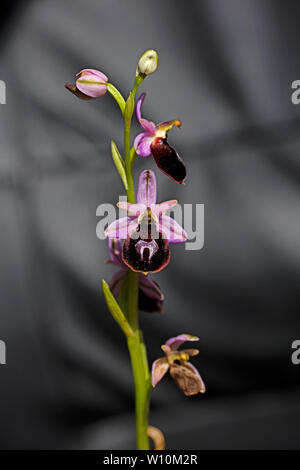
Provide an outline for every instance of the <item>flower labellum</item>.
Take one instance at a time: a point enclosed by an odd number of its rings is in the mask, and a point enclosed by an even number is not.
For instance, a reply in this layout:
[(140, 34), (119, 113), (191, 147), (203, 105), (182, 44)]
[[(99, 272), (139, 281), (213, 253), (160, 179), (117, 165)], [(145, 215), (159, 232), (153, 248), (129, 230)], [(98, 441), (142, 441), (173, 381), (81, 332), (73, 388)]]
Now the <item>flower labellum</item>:
[(185, 396), (189, 396), (205, 392), (205, 385), (197, 369), (189, 362), (189, 358), (198, 354), (200, 352), (196, 349), (190, 349), (178, 350), (178, 347), (183, 343), (187, 341), (198, 341), (198, 337), (187, 334), (182, 334), (171, 338), (162, 346), (162, 350), (165, 352), (165, 356), (155, 360), (152, 366), (152, 384), (154, 388), (169, 369), (170, 374), (178, 386), (184, 392)]
[[(149, 233), (145, 233), (145, 227), (141, 226), (141, 235), (139, 234), (139, 230), (133, 233), (132, 236), (128, 236), (124, 243), (123, 252), (123, 259), (125, 264), (132, 270), (138, 272), (144, 272), (146, 273), (151, 272), (155, 273), (160, 271), (168, 265), (170, 260), (169, 240), (164, 239), (162, 232), (157, 232), (153, 235), (153, 233), (151, 221), (147, 228)], [(155, 239), (150, 238), (154, 236)]]
[[(151, 313), (154, 312), (162, 313), (162, 309), (164, 297), (157, 283), (153, 281), (140, 272), (139, 277), (139, 309), (143, 311)], [(110, 289), (116, 299), (119, 295), (122, 283), (129, 269), (122, 260), (122, 245), (120, 240), (109, 238), (109, 250), (110, 258), (109, 262), (120, 268), (113, 276), (110, 283)]]
[(183, 228), (173, 219), (164, 213), (173, 207), (177, 204), (177, 200), (172, 200), (157, 204), (156, 183), (156, 179), (154, 173), (150, 170), (146, 170), (140, 173), (137, 196), (137, 204), (132, 204), (124, 201), (117, 204), (119, 208), (126, 210), (128, 215), (115, 221), (106, 228), (105, 234), (108, 238), (125, 239), (122, 255), (123, 262), (133, 271), (148, 273), (149, 272), (157, 272), (166, 267), (170, 260), (170, 256), (169, 243), (178, 243), (187, 241), (187, 235)]
[(157, 52), (155, 50), (151, 49), (144, 52), (140, 58), (137, 67), (137, 74), (139, 73), (147, 76), (152, 74), (157, 70), (159, 61)]
[(108, 78), (101, 72), (97, 70), (93, 69), (82, 69), (76, 76), (76, 85), (66, 83), (65, 87), (79, 98), (81, 99), (88, 100), (97, 98), (101, 97), (106, 93), (107, 89), (107, 84)]
[(138, 156), (147, 157), (152, 155), (159, 169), (179, 184), (183, 184), (186, 177), (186, 167), (176, 151), (168, 143), (167, 138), (167, 134), (174, 126), (181, 127), (181, 121), (177, 119), (163, 122), (156, 125), (151, 121), (149, 121), (142, 117), (141, 112), (141, 108), (146, 95), (144, 92), (138, 99), (136, 107), (136, 114), (139, 122), (144, 131), (136, 136), (134, 143), (134, 147)]

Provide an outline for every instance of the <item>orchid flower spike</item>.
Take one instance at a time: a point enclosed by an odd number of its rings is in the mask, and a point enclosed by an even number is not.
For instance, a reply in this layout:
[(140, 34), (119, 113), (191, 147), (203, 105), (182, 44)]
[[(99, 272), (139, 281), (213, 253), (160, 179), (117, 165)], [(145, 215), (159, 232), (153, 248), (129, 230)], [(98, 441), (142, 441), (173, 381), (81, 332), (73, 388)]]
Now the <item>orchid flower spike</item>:
[[(139, 277), (139, 309), (146, 312), (155, 312), (162, 313), (162, 309), (164, 296), (157, 283), (153, 281), (140, 272)], [(122, 260), (122, 245), (120, 240), (114, 239), (108, 239), (110, 259), (108, 262), (120, 268), (113, 276), (110, 282), (110, 289), (115, 298), (117, 299), (119, 295), (122, 283), (129, 269)]]
[(144, 131), (136, 136), (134, 143), (134, 147), (137, 155), (144, 157), (148, 157), (152, 155), (159, 169), (171, 178), (176, 182), (182, 184), (186, 177), (186, 168), (183, 162), (175, 150), (167, 143), (167, 134), (174, 126), (181, 127), (181, 121), (177, 119), (163, 122), (156, 125), (152, 122), (142, 118), (141, 109), (146, 93), (143, 93), (138, 99), (136, 107), (136, 114), (139, 122)]
[(166, 357), (162, 357), (154, 361), (152, 367), (152, 384), (154, 388), (165, 374), (169, 370), (172, 377), (176, 383), (186, 396), (189, 396), (205, 392), (205, 385), (197, 369), (189, 362), (189, 358), (198, 354), (200, 350), (194, 349), (188, 349), (178, 350), (179, 346), (186, 341), (199, 341), (198, 337), (187, 334), (183, 334), (170, 338), (162, 347)]
[(65, 87), (80, 99), (88, 100), (97, 98), (101, 97), (105, 94), (107, 90), (107, 86), (106, 84), (108, 80), (107, 76), (100, 71), (93, 69), (82, 69), (76, 76), (76, 85), (66, 83)]
[(137, 203), (119, 202), (118, 207), (127, 211), (128, 215), (115, 221), (108, 226), (104, 233), (108, 238), (125, 239), (122, 254), (122, 258), (124, 262), (131, 270), (144, 273), (161, 271), (169, 263), (170, 257), (169, 243), (178, 243), (187, 241), (187, 235), (183, 228), (173, 219), (164, 213), (173, 207), (177, 204), (177, 200), (172, 200), (157, 204), (156, 183), (155, 174), (150, 170), (146, 170), (140, 173), (137, 196)]

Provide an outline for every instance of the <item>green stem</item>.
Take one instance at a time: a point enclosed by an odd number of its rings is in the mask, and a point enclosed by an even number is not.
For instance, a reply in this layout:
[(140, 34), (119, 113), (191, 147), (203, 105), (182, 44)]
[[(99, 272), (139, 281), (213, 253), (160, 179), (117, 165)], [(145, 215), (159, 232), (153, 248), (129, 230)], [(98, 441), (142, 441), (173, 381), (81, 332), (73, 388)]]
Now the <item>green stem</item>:
[(136, 441), (138, 450), (149, 450), (149, 442), (147, 434), (148, 425), (149, 403), (149, 398), (151, 387), (150, 381), (147, 378), (147, 374), (143, 362), (142, 351), (141, 334), (139, 330), (135, 330), (135, 337), (133, 338), (128, 337), (127, 342), (130, 355), (134, 379), (135, 393), (135, 403), (136, 425)]
[[(126, 118), (126, 113), (125, 112), (124, 121), (124, 146), (125, 164), (125, 168), (127, 180), (128, 187), (127, 192), (127, 196), (128, 202), (133, 203), (135, 202), (134, 182), (132, 172), (132, 164), (133, 162), (130, 145), (130, 139), (131, 125), (132, 115), (130, 115), (130, 119)], [(134, 85), (131, 93), (133, 101), (135, 97), (138, 89), (144, 78), (143, 76), (137, 75), (135, 79)]]
[(131, 119), (129, 120), (125, 120), (124, 131), (124, 142), (125, 164), (125, 169), (128, 187), (127, 191), (127, 198), (128, 202), (133, 203), (135, 202), (135, 197), (134, 184), (132, 172), (132, 165), (130, 155), (130, 141), (131, 123)]
[[(137, 450), (149, 450), (149, 442), (147, 434), (148, 425), (149, 399), (151, 387), (150, 374), (146, 354), (146, 349), (143, 340), (142, 333), (139, 329), (138, 310), (138, 282), (139, 274), (129, 270), (127, 277), (127, 314), (129, 323), (135, 335), (136, 336), (127, 338), (128, 347), (130, 355), (134, 380), (135, 394), (136, 433)], [(132, 114), (127, 117), (125, 110), (124, 123), (124, 144), (125, 166), (128, 187), (127, 192), (127, 200), (131, 203), (135, 203), (135, 197), (134, 184), (132, 172), (132, 162), (130, 144), (130, 138)], [(139, 84), (136, 79), (132, 94), (132, 98), (134, 99)]]

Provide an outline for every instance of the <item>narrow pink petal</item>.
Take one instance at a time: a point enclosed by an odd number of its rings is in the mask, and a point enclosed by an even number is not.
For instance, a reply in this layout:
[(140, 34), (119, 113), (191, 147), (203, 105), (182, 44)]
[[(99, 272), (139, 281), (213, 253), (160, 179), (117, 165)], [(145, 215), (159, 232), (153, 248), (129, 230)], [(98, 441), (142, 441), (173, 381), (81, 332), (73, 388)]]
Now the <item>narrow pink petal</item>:
[(171, 348), (173, 350), (177, 350), (179, 346), (183, 343), (187, 341), (198, 341), (199, 339), (198, 337), (188, 334), (180, 334), (179, 336), (173, 337), (168, 340), (167, 340), (165, 344)]
[(128, 233), (130, 237), (133, 233), (137, 231), (139, 226), (138, 219), (134, 217), (133, 218), (131, 217), (133, 219), (130, 223), (128, 227)]
[(146, 95), (146, 93), (142, 93), (137, 102), (136, 109), (136, 115), (139, 122), (143, 129), (144, 129), (152, 135), (154, 136), (155, 132), (155, 124), (152, 122), (144, 118), (142, 118), (141, 112), (141, 108)]
[(133, 231), (137, 229), (138, 227), (137, 219), (131, 216), (127, 216), (129, 217), (124, 217), (116, 220), (110, 224), (107, 228), (104, 233), (106, 237), (111, 238), (122, 239), (126, 239), (128, 235), (130, 235)]
[(191, 349), (183, 349), (179, 350), (183, 353), (185, 353), (190, 357), (195, 356), (199, 354), (199, 350), (198, 349), (194, 349), (190, 348)]
[(157, 195), (157, 191), (156, 178), (154, 172), (150, 170), (144, 170), (139, 177), (137, 197), (137, 202), (140, 204), (144, 204), (150, 208), (152, 204), (156, 204)]
[(172, 208), (178, 204), (178, 201), (176, 200), (170, 200), (162, 203), (153, 205), (151, 208), (152, 212), (158, 217), (163, 213), (164, 213)]
[(144, 213), (147, 208), (144, 204), (135, 204), (129, 203), (125, 201), (121, 201), (117, 203), (117, 207), (119, 207), (119, 208), (127, 211), (129, 215), (138, 217), (140, 215)]
[(155, 124), (151, 121), (147, 121), (149, 120), (143, 118), (139, 120), (140, 124), (147, 132), (153, 136), (155, 136), (155, 129), (156, 131)]
[(141, 108), (144, 100), (146, 96), (146, 94), (145, 92), (141, 94), (137, 101), (136, 108), (136, 113), (137, 119), (139, 122), (142, 118), (141, 113)]
[(144, 157), (149, 157), (151, 154), (151, 144), (153, 140), (153, 138), (148, 132), (145, 132), (138, 134), (134, 141), (134, 147), (138, 155)]
[(152, 384), (154, 388), (160, 380), (161, 380), (168, 370), (169, 369), (169, 365), (166, 358), (165, 357), (157, 359), (153, 362), (152, 369)]
[(164, 300), (164, 296), (158, 285), (147, 276), (143, 275), (145, 274), (140, 273), (139, 278), (139, 285), (140, 289), (144, 292), (146, 296), (158, 301), (162, 301)]
[(159, 227), (159, 231), (163, 232), (163, 233), (169, 241), (171, 243), (176, 243), (185, 242), (188, 238), (187, 234), (183, 228), (173, 219), (166, 215), (161, 215), (159, 220), (160, 222)]
[(135, 137), (134, 142), (134, 147), (136, 151), (137, 149), (139, 144), (142, 139), (148, 136), (148, 133), (146, 132), (142, 132), (140, 133)]

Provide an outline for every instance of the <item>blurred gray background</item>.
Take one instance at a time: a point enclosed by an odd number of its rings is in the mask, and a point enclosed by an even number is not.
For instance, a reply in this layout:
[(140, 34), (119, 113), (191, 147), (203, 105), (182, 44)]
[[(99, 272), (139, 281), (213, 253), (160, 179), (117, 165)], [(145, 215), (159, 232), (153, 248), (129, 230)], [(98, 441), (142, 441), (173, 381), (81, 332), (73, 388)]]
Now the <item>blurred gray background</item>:
[[(183, 131), (171, 131), (169, 138), (187, 164), (188, 184), (182, 188), (157, 171), (153, 159), (138, 159), (136, 169), (153, 168), (159, 180), (159, 200), (176, 198), (182, 203), (205, 203), (205, 247), (200, 251), (186, 251), (183, 245), (172, 246), (172, 260), (168, 268), (155, 276), (166, 296), (163, 316), (140, 313), (151, 362), (161, 355), (160, 345), (169, 337), (186, 331), (199, 336), (200, 355), (194, 359), (207, 385), (207, 394), (187, 399), (167, 376), (152, 394), (150, 422), (166, 433), (168, 449), (270, 449), (299, 448), (300, 421), (300, 366), (291, 365), (291, 341), (300, 338), (299, 287), (300, 261), (299, 183), (300, 179), (300, 108), (291, 103), (291, 81), (300, 79), (299, 28), (300, 4), (296, 1), (258, 0), (202, 0), (185, 2), (166, 0), (34, 0), (23, 2), (13, 1), (1, 20), (0, 79), (7, 83), (7, 105), (0, 105), (0, 338), (7, 343), (7, 365), (0, 367), (0, 449), (121, 449), (134, 448), (133, 388), (129, 359), (124, 339), (106, 308), (99, 284), (102, 278), (109, 280), (116, 269), (104, 263), (108, 256), (106, 242), (96, 239), (96, 207), (103, 202), (116, 202), (123, 189), (110, 159), (109, 144), (112, 138), (122, 147), (120, 111), (109, 95), (89, 103), (75, 99), (63, 86), (66, 81), (73, 82), (75, 73), (86, 67), (101, 69), (126, 95), (132, 85), (137, 59), (146, 48), (157, 48), (160, 58), (159, 70), (144, 82), (140, 90), (148, 92), (143, 114), (155, 122), (180, 117)], [(139, 131), (135, 122), (133, 136)]]

